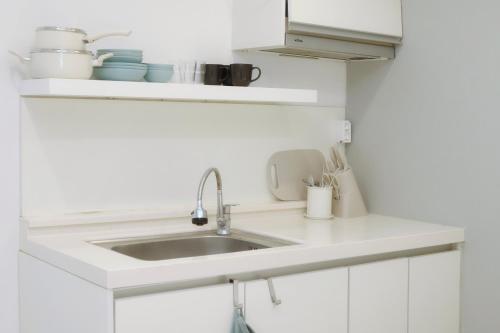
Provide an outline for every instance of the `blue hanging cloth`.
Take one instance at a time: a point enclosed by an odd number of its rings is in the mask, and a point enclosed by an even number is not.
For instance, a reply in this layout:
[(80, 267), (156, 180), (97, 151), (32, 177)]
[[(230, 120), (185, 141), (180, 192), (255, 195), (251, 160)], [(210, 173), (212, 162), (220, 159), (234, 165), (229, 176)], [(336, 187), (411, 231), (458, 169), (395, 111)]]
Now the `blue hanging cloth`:
[(243, 317), (241, 309), (235, 309), (233, 319), (233, 323), (231, 333), (255, 333), (253, 329), (246, 323), (244, 317)]

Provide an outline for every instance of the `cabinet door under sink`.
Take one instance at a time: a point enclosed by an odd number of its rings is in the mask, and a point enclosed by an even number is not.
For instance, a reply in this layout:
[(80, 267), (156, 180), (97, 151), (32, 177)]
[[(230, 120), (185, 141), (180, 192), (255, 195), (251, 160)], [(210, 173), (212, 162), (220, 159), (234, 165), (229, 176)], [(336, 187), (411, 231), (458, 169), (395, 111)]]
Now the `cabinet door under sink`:
[(336, 268), (325, 270), (277, 277), (272, 279), (276, 294), (282, 303), (278, 305), (274, 305), (271, 300), (268, 284), (266, 280), (259, 280), (245, 283), (245, 297), (246, 309), (245, 313), (248, 324), (257, 332), (285, 332), (289, 333), (324, 332), (347, 333), (348, 307), (348, 268)]
[(219, 285), (172, 291), (145, 295), (121, 298), (115, 300), (115, 333), (161, 333), (226, 332), (230, 332), (233, 313), (233, 290), (230, 284)]

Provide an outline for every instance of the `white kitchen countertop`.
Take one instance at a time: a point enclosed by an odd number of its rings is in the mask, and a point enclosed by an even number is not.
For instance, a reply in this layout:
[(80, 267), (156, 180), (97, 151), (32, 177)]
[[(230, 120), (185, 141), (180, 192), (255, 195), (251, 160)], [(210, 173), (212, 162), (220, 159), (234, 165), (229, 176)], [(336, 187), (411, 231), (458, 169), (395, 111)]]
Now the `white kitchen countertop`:
[(50, 228), (46, 230), (29, 230), (26, 237), (21, 237), (21, 250), (44, 261), (103, 287), (110, 289), (189, 281), (295, 266), (339, 260), (444, 245), (464, 242), (464, 229), (376, 215), (353, 219), (338, 219), (327, 221), (316, 221), (305, 219), (302, 210), (294, 209), (287, 211), (233, 214), (232, 228), (288, 240), (299, 244), (283, 247), (190, 258), (156, 261), (144, 261), (132, 258), (89, 243), (94, 240), (146, 236), (214, 229), (214, 217), (208, 226), (199, 227), (192, 225), (189, 218), (180, 218), (157, 221), (125, 223), (116, 223), (108, 225), (93, 225), (82, 227)]

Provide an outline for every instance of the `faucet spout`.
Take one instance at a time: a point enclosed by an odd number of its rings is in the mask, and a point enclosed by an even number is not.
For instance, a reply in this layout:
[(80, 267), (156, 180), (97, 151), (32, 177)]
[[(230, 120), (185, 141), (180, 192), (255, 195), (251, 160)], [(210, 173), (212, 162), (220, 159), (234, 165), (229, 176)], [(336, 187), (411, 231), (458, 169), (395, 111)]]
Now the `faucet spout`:
[(196, 225), (200, 226), (204, 225), (208, 223), (208, 214), (206, 210), (203, 206), (203, 195), (206, 182), (209, 177), (213, 172), (216, 178), (217, 188), (217, 214), (216, 216), (218, 228), (217, 230), (217, 234), (222, 235), (228, 235), (230, 232), (230, 215), (225, 213), (226, 210), (223, 203), (222, 186), (222, 179), (219, 170), (216, 168), (208, 168), (204, 173), (201, 179), (199, 184), (197, 198), (197, 202), (195, 210), (191, 213), (192, 219), (192, 223)]

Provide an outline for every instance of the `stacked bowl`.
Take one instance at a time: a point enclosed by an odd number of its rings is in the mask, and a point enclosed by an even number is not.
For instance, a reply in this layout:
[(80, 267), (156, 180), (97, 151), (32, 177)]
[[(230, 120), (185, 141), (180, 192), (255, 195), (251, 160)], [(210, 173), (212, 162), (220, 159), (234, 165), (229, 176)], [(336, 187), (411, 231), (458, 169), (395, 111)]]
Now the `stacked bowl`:
[(94, 69), (94, 76), (98, 79), (102, 80), (125, 81), (143, 81), (144, 79), (149, 82), (158, 82), (165, 83), (170, 81), (174, 73), (174, 66), (169, 64), (146, 64), (142, 63), (143, 58), (143, 54), (142, 50), (128, 49), (101, 49), (97, 51), (97, 56), (113, 53), (112, 57), (105, 60), (102, 66)]
[(174, 65), (168, 64), (148, 64), (148, 69), (147, 73), (145, 77), (146, 81), (151, 82), (156, 82), (165, 83), (170, 81), (174, 73)]
[(97, 55), (107, 54), (111, 53), (114, 55), (110, 58), (106, 59), (102, 66), (94, 68), (94, 75), (97, 79), (102, 80), (125, 81), (142, 81), (148, 70), (148, 66), (142, 63), (143, 55), (142, 50), (126, 49), (101, 49), (97, 51)]

